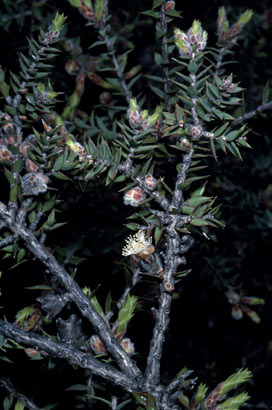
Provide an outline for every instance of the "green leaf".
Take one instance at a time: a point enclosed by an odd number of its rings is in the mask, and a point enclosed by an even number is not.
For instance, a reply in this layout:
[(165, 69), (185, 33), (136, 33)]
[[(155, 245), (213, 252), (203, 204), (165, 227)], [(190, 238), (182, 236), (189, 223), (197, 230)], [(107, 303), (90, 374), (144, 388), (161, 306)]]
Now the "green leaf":
[(223, 385), (220, 391), (220, 396), (222, 396), (232, 390), (236, 388), (241, 384), (247, 382), (252, 376), (252, 372), (247, 369), (243, 370), (241, 369), (236, 373), (235, 373), (229, 377), (226, 381), (223, 382)]
[(11, 408), (13, 400), (13, 395), (8, 395), (8, 397), (7, 395), (3, 401), (3, 410), (9, 410)]
[(154, 237), (155, 243), (156, 245), (159, 241), (162, 235), (163, 231), (163, 227), (156, 226), (155, 230), (154, 231)]
[(215, 148), (214, 139), (212, 138), (210, 138), (210, 145), (213, 156), (216, 161), (217, 161), (216, 149)]
[(15, 184), (16, 182), (15, 178), (13, 176), (12, 172), (10, 172), (5, 166), (4, 170), (4, 174), (6, 178), (10, 184)]
[(195, 74), (198, 70), (198, 66), (193, 60), (188, 66), (188, 70), (191, 74)]
[(82, 384), (76, 384), (72, 385), (64, 390), (68, 391), (87, 391), (87, 386)]
[(191, 193), (191, 198), (196, 197), (200, 197), (204, 194), (206, 186), (207, 183), (206, 183), (202, 185), (197, 189)]
[(9, 91), (10, 87), (4, 80), (1, 84), (1, 91), (4, 97), (8, 97), (9, 95)]
[(207, 226), (209, 225), (209, 221), (208, 220), (204, 220), (200, 218), (194, 218), (191, 222), (192, 225), (199, 226)]
[(72, 181), (69, 177), (64, 174), (60, 172), (53, 172), (52, 175), (58, 179), (62, 180), (71, 181)]
[(124, 224), (124, 226), (125, 226), (129, 229), (134, 231), (139, 230), (139, 224), (134, 223), (130, 223), (128, 224)]
[(126, 329), (128, 325), (134, 314), (135, 309), (137, 305), (137, 297), (128, 294), (128, 295), (123, 306), (119, 312), (117, 321), (118, 323), (118, 333), (123, 333)]
[(28, 219), (30, 223), (35, 223), (36, 219), (36, 213), (34, 209), (33, 211), (31, 211), (28, 215)]
[(21, 401), (17, 401), (14, 407), (14, 410), (24, 410), (25, 406), (24, 405)]
[(154, 18), (160, 19), (160, 13), (156, 11), (152, 10), (149, 10), (145, 11), (139, 13), (142, 14), (150, 16)]
[(56, 160), (53, 166), (54, 170), (56, 171), (60, 171), (63, 165), (64, 160), (64, 156), (63, 154), (59, 156)]
[(17, 202), (18, 192), (18, 184), (16, 184), (11, 188), (9, 197), (11, 202)]
[(204, 384), (201, 383), (198, 387), (198, 388), (193, 398), (193, 403), (199, 404), (205, 397), (206, 394), (208, 390), (208, 387)]
[(13, 166), (13, 171), (19, 173), (23, 170), (24, 166), (24, 161), (21, 159), (20, 159), (16, 161)]
[(112, 300), (111, 291), (109, 291), (107, 295), (106, 301), (105, 304), (105, 313), (107, 314), (111, 311), (112, 305)]
[(164, 92), (160, 89), (157, 87), (150, 84), (149, 85), (150, 89), (157, 95), (162, 99), (164, 98)]
[(164, 0), (153, 0), (153, 3), (152, 8), (154, 9), (160, 6), (164, 3)]
[(205, 203), (211, 201), (211, 197), (199, 196), (193, 196), (187, 201), (189, 205), (190, 206), (195, 207)]
[(230, 398), (221, 403), (220, 402), (219, 409), (226, 410), (233, 410), (240, 409), (240, 405), (241, 406), (247, 401), (251, 398), (250, 397), (247, 393), (240, 393), (240, 394)]
[(192, 215), (194, 212), (194, 207), (187, 206), (183, 206), (181, 210), (183, 211), (181, 212), (187, 215)]
[(270, 91), (271, 93), (270, 85), (270, 81), (268, 80), (263, 90), (262, 99), (262, 104), (265, 104), (269, 102), (270, 100)]
[(223, 151), (225, 154), (226, 152), (226, 146), (225, 141), (223, 137), (218, 137), (216, 140), (219, 146)]
[(132, 400), (130, 399), (127, 400), (119, 404), (116, 408), (116, 410), (121, 410), (128, 404), (132, 402)]
[(226, 140), (230, 142), (235, 140), (235, 138), (236, 140), (241, 131), (239, 130), (235, 130), (231, 132), (230, 133), (225, 135), (226, 139)]

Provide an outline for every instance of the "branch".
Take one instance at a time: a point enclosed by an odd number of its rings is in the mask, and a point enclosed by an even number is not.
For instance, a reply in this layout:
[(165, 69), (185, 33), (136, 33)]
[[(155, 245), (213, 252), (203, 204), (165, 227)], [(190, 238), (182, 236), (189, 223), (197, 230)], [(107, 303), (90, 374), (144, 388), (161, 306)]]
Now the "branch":
[(69, 344), (56, 342), (48, 338), (36, 334), (32, 332), (27, 332), (21, 329), (14, 324), (8, 323), (0, 319), (0, 333), (7, 337), (12, 339), (19, 343), (30, 346), (33, 346), (38, 349), (46, 352), (55, 357), (66, 359), (70, 363), (91, 371), (98, 376), (108, 380), (115, 384), (120, 386), (129, 391), (133, 390), (137, 390), (137, 384), (131, 379), (127, 378), (124, 374), (117, 370), (113, 366), (104, 363), (94, 358), (88, 353), (82, 352)]
[(33, 233), (22, 224), (17, 221), (14, 223), (9, 214), (5, 205), (0, 201), (0, 216), (7, 224), (11, 231), (22, 238), (27, 249), (43, 263), (49, 270), (54, 277), (58, 278), (66, 289), (70, 296), (70, 299), (77, 305), (83, 316), (87, 318), (93, 326), (95, 330), (104, 342), (108, 352), (116, 359), (119, 366), (122, 371), (129, 376), (134, 377), (141, 377), (141, 372), (114, 337), (110, 329), (105, 321), (98, 313), (91, 302), (86, 295), (84, 295), (80, 287), (64, 268), (60, 265), (53, 255), (39, 242)]
[(32, 410), (40, 410), (40, 408), (35, 405), (30, 399), (21, 393), (17, 391), (17, 390), (15, 387), (8, 379), (1, 377), (0, 380), (0, 386), (2, 387), (9, 393), (18, 400), (29, 409)]
[(236, 119), (232, 124), (232, 126), (235, 126), (242, 123), (251, 118), (257, 115), (257, 114), (267, 110), (272, 109), (272, 101), (269, 102), (264, 104), (257, 107), (256, 109), (246, 113)]

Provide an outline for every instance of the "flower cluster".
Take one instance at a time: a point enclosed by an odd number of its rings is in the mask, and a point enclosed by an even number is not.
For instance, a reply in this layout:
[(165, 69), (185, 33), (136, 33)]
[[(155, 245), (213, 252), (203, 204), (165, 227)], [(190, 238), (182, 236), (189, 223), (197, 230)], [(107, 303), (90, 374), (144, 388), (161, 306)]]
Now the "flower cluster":
[(198, 20), (194, 20), (192, 27), (188, 30), (187, 34), (177, 28), (174, 31), (175, 39), (175, 43), (179, 50), (181, 56), (186, 56), (191, 57), (194, 53), (199, 53), (205, 49), (207, 43), (207, 39), (208, 35), (206, 31), (202, 29), (201, 24)]

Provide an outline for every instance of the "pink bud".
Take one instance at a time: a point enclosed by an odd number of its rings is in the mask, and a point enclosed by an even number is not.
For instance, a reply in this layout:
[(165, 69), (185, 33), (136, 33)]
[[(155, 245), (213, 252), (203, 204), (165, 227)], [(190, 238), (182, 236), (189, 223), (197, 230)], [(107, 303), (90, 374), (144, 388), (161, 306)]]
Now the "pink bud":
[(156, 179), (150, 174), (149, 174), (145, 176), (145, 180), (144, 182), (147, 188), (148, 187), (149, 189), (153, 189), (155, 187), (156, 183)]
[(124, 196), (124, 201), (125, 205), (130, 205), (135, 207), (139, 206), (142, 201), (146, 198), (145, 192), (138, 186), (135, 187), (127, 191)]

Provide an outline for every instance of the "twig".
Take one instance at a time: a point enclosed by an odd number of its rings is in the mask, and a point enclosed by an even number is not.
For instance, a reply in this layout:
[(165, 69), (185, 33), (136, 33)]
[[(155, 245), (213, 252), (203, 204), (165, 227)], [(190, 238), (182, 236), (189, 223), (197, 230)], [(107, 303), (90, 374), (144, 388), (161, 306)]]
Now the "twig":
[(242, 115), (235, 120), (232, 124), (232, 126), (235, 126), (242, 123), (251, 118), (257, 115), (257, 114), (267, 110), (272, 109), (272, 101), (269, 102), (259, 106), (255, 109)]
[(169, 93), (170, 89), (169, 68), (169, 58), (167, 42), (167, 19), (165, 13), (165, 3), (167, 2), (164, 2), (161, 7), (160, 15), (161, 19), (161, 31), (163, 32), (162, 41), (162, 48), (163, 62), (164, 68), (163, 66), (164, 84), (164, 98), (167, 112), (171, 110), (171, 103)]
[(80, 367), (91, 371), (98, 376), (111, 381), (115, 384), (120, 386), (129, 391), (137, 389), (139, 387), (134, 379), (129, 378), (109, 364), (104, 363), (94, 358), (88, 353), (84, 353), (67, 343), (56, 342), (49, 338), (38, 335), (32, 332), (26, 332), (15, 325), (6, 322), (0, 319), (0, 333), (7, 337), (25, 345), (34, 346), (39, 350), (47, 352), (51, 355), (62, 359), (66, 359), (69, 363), (80, 366)]
[(7, 392), (17, 399), (25, 406), (29, 409), (32, 410), (39, 410), (41, 409), (37, 406), (36, 406), (34, 402), (24, 395), (18, 391), (15, 387), (8, 379), (1, 377), (0, 378), (0, 386), (4, 388)]
[(10, 230), (22, 238), (25, 244), (26, 248), (44, 264), (49, 270), (54, 278), (58, 278), (70, 295), (71, 300), (77, 305), (83, 316), (87, 318), (103, 341), (109, 353), (116, 359), (119, 366), (122, 371), (129, 376), (136, 377), (141, 377), (141, 372), (114, 337), (110, 329), (102, 317), (98, 313), (86, 295), (84, 295), (80, 287), (64, 268), (60, 265), (53, 255), (39, 242), (33, 233), (22, 224), (18, 223), (13, 223), (4, 204), (0, 201), (0, 216), (7, 224)]

